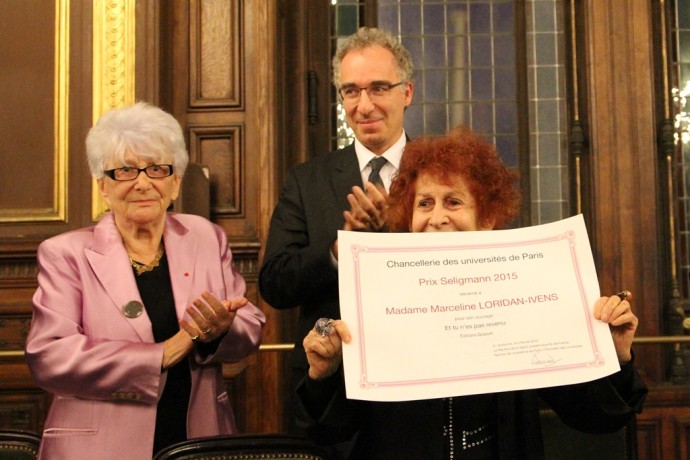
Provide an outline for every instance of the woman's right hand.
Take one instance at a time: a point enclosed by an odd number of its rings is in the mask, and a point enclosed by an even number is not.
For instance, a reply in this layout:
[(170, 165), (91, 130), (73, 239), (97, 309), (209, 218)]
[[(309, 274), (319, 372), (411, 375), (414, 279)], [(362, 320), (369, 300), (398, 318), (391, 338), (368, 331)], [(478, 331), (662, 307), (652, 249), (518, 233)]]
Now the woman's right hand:
[(250, 302), (244, 297), (238, 297), (227, 300), (217, 298), (209, 292), (203, 292), (199, 298), (193, 300), (186, 310), (192, 321), (182, 319), (179, 323), (181, 328), (185, 330), (193, 340), (209, 343), (225, 335), (231, 327), (239, 309), (245, 307)]
[(330, 334), (323, 336), (313, 328), (304, 339), (303, 344), (309, 365), (308, 376), (314, 380), (321, 380), (334, 374), (338, 369), (342, 361), (342, 343), (350, 343), (351, 336), (346, 324), (341, 320), (332, 320), (332, 324), (333, 328)]

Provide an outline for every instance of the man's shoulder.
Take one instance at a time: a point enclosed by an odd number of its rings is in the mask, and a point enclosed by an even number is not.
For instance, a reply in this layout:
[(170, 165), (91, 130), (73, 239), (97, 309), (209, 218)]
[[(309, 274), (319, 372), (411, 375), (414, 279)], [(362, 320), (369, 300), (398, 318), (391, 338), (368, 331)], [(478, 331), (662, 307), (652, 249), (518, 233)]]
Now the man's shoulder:
[(306, 173), (323, 168), (327, 168), (341, 165), (349, 161), (356, 161), (356, 156), (354, 148), (354, 143), (350, 145), (333, 151), (320, 153), (304, 162), (299, 164), (294, 167), (294, 171), (297, 173)]

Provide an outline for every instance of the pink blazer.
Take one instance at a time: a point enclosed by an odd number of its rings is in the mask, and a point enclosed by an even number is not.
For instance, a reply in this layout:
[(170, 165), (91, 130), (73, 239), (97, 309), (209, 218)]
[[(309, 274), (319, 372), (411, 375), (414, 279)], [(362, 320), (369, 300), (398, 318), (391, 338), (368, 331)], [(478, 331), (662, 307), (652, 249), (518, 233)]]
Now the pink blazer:
[[(26, 357), (36, 384), (55, 395), (45, 423), (39, 459), (151, 459), (157, 403), (165, 383), (166, 373), (161, 371), (163, 344), (154, 343), (150, 320), (145, 311), (138, 318), (128, 318), (123, 313), (123, 306), (133, 300), (141, 300), (127, 254), (111, 214), (106, 214), (96, 226), (65, 233), (44, 241), (38, 248), (39, 286), (33, 297), (34, 309), (31, 327), (26, 344)], [(243, 279), (233, 266), (225, 234), (221, 228), (198, 216), (171, 213), (167, 216), (164, 238), (177, 314), (181, 319), (189, 302), (204, 290), (215, 292), (224, 288), (226, 299), (244, 295), (246, 287)], [(222, 375), (221, 362), (238, 362), (258, 349), (265, 317), (258, 308), (251, 304), (239, 310), (231, 328), (214, 354), (205, 358), (194, 352), (189, 355), (192, 383), (187, 425), (188, 437), (236, 433), (236, 427)]]

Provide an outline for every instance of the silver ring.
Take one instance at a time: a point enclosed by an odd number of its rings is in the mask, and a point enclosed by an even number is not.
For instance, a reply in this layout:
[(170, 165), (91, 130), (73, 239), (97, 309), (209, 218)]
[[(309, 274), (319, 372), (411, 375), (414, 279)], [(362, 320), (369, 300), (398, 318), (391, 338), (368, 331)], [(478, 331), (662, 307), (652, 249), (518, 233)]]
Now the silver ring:
[(197, 341), (199, 337), (198, 333), (197, 335), (193, 336), (191, 336), (191, 340), (193, 341)]
[(333, 320), (328, 318), (319, 318), (316, 322), (313, 329), (323, 337), (329, 335), (333, 330)]
[(205, 334), (208, 334), (211, 330), (210, 328), (202, 331), (204, 335)]
[(623, 290), (615, 294), (617, 296), (621, 299), (621, 301), (627, 300), (632, 294), (629, 290)]

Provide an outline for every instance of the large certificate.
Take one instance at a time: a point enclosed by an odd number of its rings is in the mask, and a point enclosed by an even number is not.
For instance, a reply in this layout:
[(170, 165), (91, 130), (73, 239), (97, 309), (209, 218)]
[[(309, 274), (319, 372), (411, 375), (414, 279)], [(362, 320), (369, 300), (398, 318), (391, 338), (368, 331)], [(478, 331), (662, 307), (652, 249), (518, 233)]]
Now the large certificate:
[(385, 234), (340, 231), (338, 235), (340, 299), (341, 316), (349, 327), (353, 340), (342, 348), (347, 396), (354, 399), (392, 401), (445, 397), (562, 385), (589, 381), (609, 375), (620, 370), (608, 325), (593, 318), (593, 307), (600, 293), (589, 241), (582, 215), (553, 223), (521, 229), (472, 232)]

